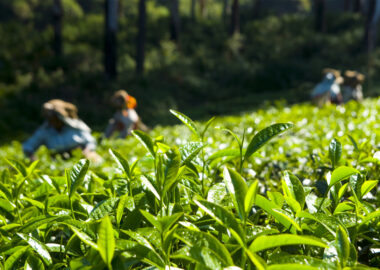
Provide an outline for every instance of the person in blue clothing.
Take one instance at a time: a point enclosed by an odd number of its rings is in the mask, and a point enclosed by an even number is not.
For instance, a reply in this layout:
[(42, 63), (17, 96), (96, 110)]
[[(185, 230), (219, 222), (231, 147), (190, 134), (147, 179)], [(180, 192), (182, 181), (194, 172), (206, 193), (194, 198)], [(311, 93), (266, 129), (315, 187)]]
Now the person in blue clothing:
[(62, 154), (64, 157), (69, 155), (71, 150), (79, 148), (81, 149), (85, 157), (96, 161), (101, 158), (95, 153), (96, 144), (96, 140), (91, 134), (91, 130), (83, 121), (78, 118), (76, 105), (57, 99), (53, 99), (43, 104), (42, 109), (42, 114), (45, 119), (45, 121), (34, 133), (29, 139), (24, 142), (22, 146), (25, 154), (32, 159), (35, 158), (33, 154), (41, 145), (45, 145), (50, 150), (54, 153)]
[(311, 98), (314, 103), (319, 106), (322, 106), (329, 103), (340, 104), (344, 101), (343, 100), (341, 90), (339, 85), (343, 83), (343, 79), (341, 76), (339, 71), (334, 69), (324, 69), (324, 76), (323, 81), (318, 84), (313, 90), (311, 94)]

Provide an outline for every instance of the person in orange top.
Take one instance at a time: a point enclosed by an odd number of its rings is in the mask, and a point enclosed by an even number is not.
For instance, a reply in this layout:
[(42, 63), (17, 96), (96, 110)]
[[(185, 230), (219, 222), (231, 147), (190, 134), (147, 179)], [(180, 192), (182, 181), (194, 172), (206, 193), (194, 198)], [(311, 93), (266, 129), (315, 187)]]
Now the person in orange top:
[(104, 134), (106, 138), (110, 138), (115, 132), (119, 131), (119, 138), (124, 138), (131, 133), (131, 130), (140, 129), (147, 132), (148, 129), (142, 122), (135, 110), (137, 106), (137, 102), (135, 98), (131, 96), (124, 90), (120, 90), (115, 92), (111, 99), (111, 103), (113, 107), (117, 110), (113, 117), (109, 121), (109, 123)]

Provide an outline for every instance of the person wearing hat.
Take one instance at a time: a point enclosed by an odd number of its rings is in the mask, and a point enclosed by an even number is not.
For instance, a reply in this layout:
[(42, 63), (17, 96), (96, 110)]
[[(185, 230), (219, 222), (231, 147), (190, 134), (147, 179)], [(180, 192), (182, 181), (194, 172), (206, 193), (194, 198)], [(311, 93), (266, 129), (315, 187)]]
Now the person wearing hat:
[(94, 160), (99, 160), (100, 157), (95, 153), (96, 143), (95, 139), (91, 134), (91, 130), (83, 121), (78, 118), (76, 105), (57, 99), (53, 99), (43, 104), (42, 109), (42, 114), (45, 119), (45, 121), (35, 132), (29, 139), (24, 142), (22, 146), (25, 154), (31, 158), (34, 159), (33, 153), (42, 145), (44, 145), (55, 153), (67, 155), (72, 149), (80, 148), (83, 150), (83, 154), (88, 158)]
[(140, 129), (144, 131), (148, 131), (148, 128), (142, 122), (137, 113), (135, 109), (137, 105), (136, 99), (128, 94), (125, 90), (119, 90), (114, 93), (111, 99), (111, 105), (117, 110), (113, 117), (109, 121), (109, 123), (104, 134), (106, 138), (110, 138), (115, 132), (119, 132), (119, 138), (124, 138), (131, 133), (131, 131), (136, 129)]
[(340, 88), (340, 84), (343, 82), (343, 78), (341, 76), (339, 71), (334, 69), (324, 69), (323, 74), (324, 72), (324, 77), (323, 81), (318, 84), (313, 90), (311, 94), (311, 98), (316, 105), (321, 106), (328, 103), (341, 104), (343, 100)]
[(364, 99), (363, 98), (362, 83), (364, 82), (365, 76), (362, 74), (356, 71), (347, 70), (344, 74), (343, 95), (343, 99), (345, 103), (349, 101), (350, 100), (354, 100), (360, 102)]

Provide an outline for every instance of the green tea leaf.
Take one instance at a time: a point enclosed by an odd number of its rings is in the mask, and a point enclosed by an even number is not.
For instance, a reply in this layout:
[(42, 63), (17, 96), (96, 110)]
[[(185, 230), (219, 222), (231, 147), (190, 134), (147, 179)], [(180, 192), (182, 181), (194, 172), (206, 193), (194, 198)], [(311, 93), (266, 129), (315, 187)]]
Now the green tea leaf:
[(299, 203), (301, 207), (301, 211), (304, 207), (305, 203), (305, 194), (303, 186), (300, 180), (296, 176), (291, 173), (285, 170), (284, 175), (284, 179), (287, 187), (290, 193), (291, 197)]
[(265, 235), (257, 237), (252, 243), (249, 248), (253, 252), (258, 252), (263, 250), (272, 248), (277, 247), (291, 245), (309, 245), (321, 247), (326, 249), (327, 245), (319, 239), (308, 236), (295, 235), (291, 234), (281, 234), (279, 235)]
[(154, 150), (154, 143), (151, 137), (147, 134), (140, 130), (133, 130), (132, 133), (148, 151), (152, 156), (154, 159), (156, 156), (156, 154)]
[(97, 250), (98, 248), (97, 244), (93, 242), (93, 239), (85, 233), (80, 230), (77, 228), (71, 225), (68, 225), (68, 226), (79, 238), (81, 240), (86, 244), (92, 247)]
[(153, 226), (154, 227), (162, 233), (163, 231), (162, 225), (161, 222), (159, 222), (158, 218), (146, 211), (142, 210), (139, 211), (142, 213), (142, 214)]
[(268, 200), (264, 197), (258, 194), (256, 197), (256, 205), (258, 206), (271, 215), (280, 223), (288, 229), (292, 228), (293, 227), (298, 230), (301, 231), (301, 229), (295, 220), (284, 213), (279, 209), (277, 205), (272, 202)]
[(105, 216), (100, 224), (100, 226), (98, 232), (99, 235), (97, 243), (98, 247), (98, 250), (103, 260), (111, 270), (112, 268), (111, 263), (114, 255), (115, 247), (115, 241), (113, 229), (109, 216)]
[(129, 164), (125, 158), (119, 153), (116, 151), (112, 149), (109, 149), (109, 151), (111, 155), (118, 165), (124, 172), (129, 179), (131, 179), (131, 173)]
[(364, 182), (361, 187), (361, 196), (363, 197), (365, 195), (378, 185), (379, 180), (368, 180)]
[(69, 197), (71, 198), (80, 185), (83, 183), (84, 179), (89, 167), (89, 162), (87, 159), (83, 159), (73, 166), (73, 167), (70, 171), (68, 176), (69, 176), (70, 189), (69, 193)]
[(19, 260), (21, 256), (23, 256), (26, 251), (28, 250), (29, 246), (25, 246), (27, 247), (21, 247), (16, 251), (9, 257), (7, 259), (4, 264), (4, 270), (9, 270), (13, 269), (14, 264)]
[(339, 227), (336, 234), (337, 250), (340, 263), (340, 264), (343, 269), (346, 264), (350, 254), (350, 241), (347, 234), (346, 230), (341, 226), (339, 224)]
[(264, 260), (256, 254), (255, 253), (250, 251), (249, 249), (245, 249), (245, 251), (249, 258), (258, 270), (266, 270), (267, 268), (267, 266)]
[(246, 213), (248, 214), (248, 213), (252, 208), (255, 203), (258, 190), (258, 180), (255, 180), (249, 187), (244, 200), (244, 208)]
[(321, 268), (319, 268), (307, 265), (301, 264), (274, 264), (276, 265), (271, 265), (266, 269), (271, 270), (285, 270), (283, 269), (290, 270), (317, 270)]
[(167, 159), (165, 163), (165, 170), (164, 174), (165, 178), (163, 191), (163, 195), (167, 193), (173, 185), (177, 179), (178, 172), (180, 167), (181, 160), (181, 156), (179, 151), (177, 147), (172, 147), (167, 153)]
[(181, 158), (182, 156), (182, 161), (181, 165), (187, 164), (191, 162), (198, 154), (203, 148), (204, 147), (203, 143), (199, 142), (189, 142), (180, 148)]
[(244, 243), (245, 238), (245, 234), (239, 223), (237, 221), (233, 215), (221, 206), (204, 200), (194, 200), (195, 203), (204, 211), (219, 223), (229, 229), (233, 230), (236, 234), (237, 235), (233, 235), (239, 238), (237, 239), (240, 243), (240, 244)]
[(216, 152), (210, 156), (209, 156), (208, 160), (213, 160), (218, 158), (229, 157), (239, 157), (240, 155), (240, 151), (239, 149), (235, 149), (227, 148), (228, 149), (223, 149)]
[(45, 244), (39, 241), (33, 237), (31, 236), (20, 233), (17, 233), (17, 235), (28, 243), (36, 252), (43, 260), (48, 266), (52, 264), (53, 262), (48, 250)]
[(27, 169), (22, 163), (16, 160), (10, 159), (5, 158), (6, 162), (12, 167), (21, 175), (24, 177), (26, 177), (28, 176)]
[(237, 209), (239, 216), (241, 220), (245, 220), (245, 199), (248, 189), (247, 185), (244, 179), (237, 172), (232, 169), (225, 167), (223, 172), (224, 180), (226, 184), (227, 188), (232, 196), (233, 201), (236, 209)]
[(174, 225), (175, 224), (180, 220), (183, 215), (182, 211), (181, 213), (176, 213), (169, 216), (160, 217), (159, 220), (162, 226), (162, 230), (164, 234), (165, 233), (171, 229)]
[(203, 138), (206, 132), (212, 123), (216, 118), (217, 117), (213, 117), (209, 119), (204, 126), (204, 128), (200, 135), (201, 138)]
[(342, 146), (340, 142), (336, 139), (334, 138), (331, 142), (329, 146), (329, 157), (332, 163), (332, 166), (334, 169), (337, 164), (338, 164), (342, 154)]
[(92, 219), (97, 220), (103, 218), (103, 217), (112, 213), (116, 207), (117, 204), (119, 200), (119, 198), (109, 198), (109, 199), (102, 201), (95, 206), (91, 212), (89, 216)]
[(331, 175), (331, 179), (329, 185), (330, 188), (337, 183), (348, 178), (349, 177), (354, 174), (359, 173), (360, 172), (355, 169), (350, 167), (344, 166), (340, 166), (333, 171)]
[(244, 159), (246, 160), (247, 159), (270, 140), (276, 136), (282, 133), (291, 128), (293, 128), (294, 125), (290, 123), (278, 123), (270, 126), (258, 132), (252, 139), (247, 148)]
[(176, 231), (176, 237), (191, 247), (208, 247), (214, 254), (216, 256), (223, 262), (224, 266), (228, 266), (233, 265), (233, 261), (230, 254), (225, 246), (221, 243), (213, 236), (204, 232), (184, 229)]
[(148, 188), (148, 190), (152, 192), (155, 197), (159, 200), (161, 200), (161, 196), (159, 194), (156, 189), (150, 181), (148, 177), (144, 176), (143, 175), (140, 179), (143, 184)]
[(30, 255), (29, 255), (26, 261), (24, 266), (24, 270), (44, 270), (45, 268), (43, 262), (37, 257), (32, 254)]
[(118, 204), (116, 214), (116, 218), (117, 226), (119, 226), (123, 215), (124, 211), (128, 196), (126, 193), (125, 195), (121, 196)]
[(187, 126), (194, 135), (198, 138), (200, 138), (200, 135), (198, 130), (194, 122), (187, 116), (179, 112), (174, 110), (170, 110), (171, 113), (178, 118), (181, 122)]

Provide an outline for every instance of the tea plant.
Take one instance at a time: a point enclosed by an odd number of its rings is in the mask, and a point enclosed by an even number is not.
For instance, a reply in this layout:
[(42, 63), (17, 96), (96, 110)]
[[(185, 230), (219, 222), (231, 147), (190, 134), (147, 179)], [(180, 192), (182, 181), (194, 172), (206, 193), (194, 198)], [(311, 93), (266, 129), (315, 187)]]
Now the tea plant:
[(157, 127), (150, 135), (137, 130), (126, 140), (104, 141), (98, 150), (104, 161), (95, 165), (84, 159), (78, 161), (80, 153), (74, 153), (74, 157), (66, 161), (50, 157), (44, 148), (37, 153), (41, 160), (32, 163), (22, 160), (19, 143), (2, 147), (1, 151), (5, 153), (0, 176), (0, 268), (5, 269), (258, 269), (372, 269), (380, 265), (380, 200), (377, 194), (380, 162), (379, 141), (379, 118), (380, 100), (368, 100), (363, 105), (351, 103), (343, 107), (328, 106), (320, 110), (305, 104), (285, 108), (281, 106), (239, 117), (214, 118), (204, 124), (195, 123), (188, 116), (176, 111), (170, 111), (184, 125), (167, 128)]

